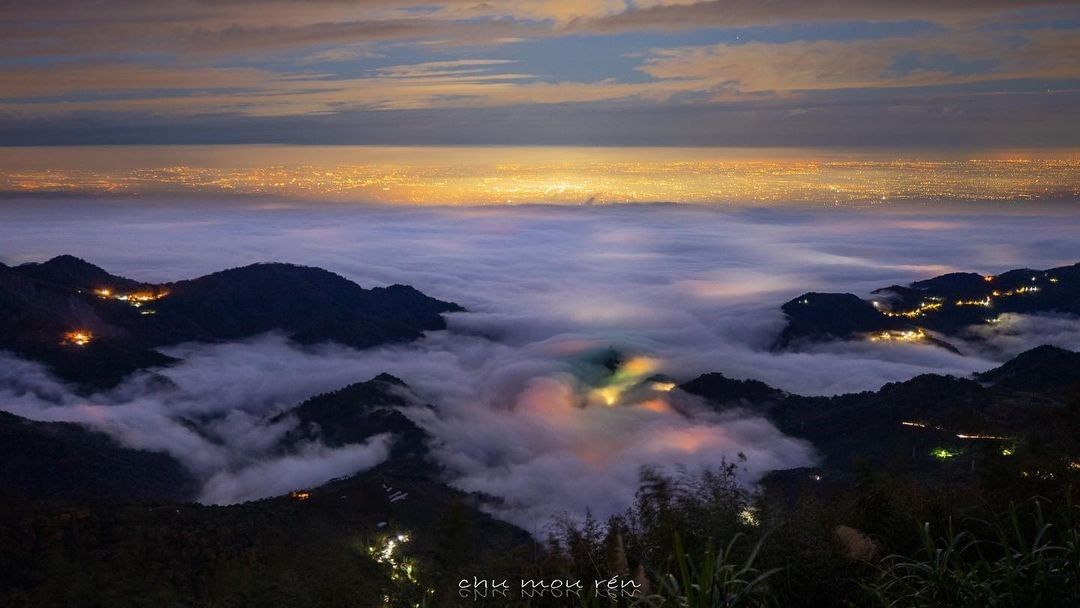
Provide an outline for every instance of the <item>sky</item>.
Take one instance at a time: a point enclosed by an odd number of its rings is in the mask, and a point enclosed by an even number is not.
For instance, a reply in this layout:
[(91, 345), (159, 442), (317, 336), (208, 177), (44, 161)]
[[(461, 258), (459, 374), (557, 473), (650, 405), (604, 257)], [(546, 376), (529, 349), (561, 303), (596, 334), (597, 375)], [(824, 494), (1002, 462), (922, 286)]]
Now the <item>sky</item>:
[(156, 282), (188, 278), (258, 261), (282, 261), (325, 267), (367, 287), (405, 282), (436, 298), (458, 302), (469, 311), (448, 315), (448, 328), (413, 343), (361, 350), (329, 345), (302, 348), (275, 334), (224, 344), (185, 344), (166, 350), (183, 362), (160, 371), (174, 382), (165, 384), (137, 374), (115, 390), (81, 397), (56, 381), (40, 366), (0, 353), (0, 408), (36, 420), (74, 420), (109, 433), (125, 444), (174, 454), (203, 482), (202, 502), (233, 503), (307, 487), (384, 461), (392, 438), (381, 437), (335, 450), (316, 443), (284, 457), (273, 448), (290, 423), (268, 420), (310, 396), (389, 372), (409, 383), (411, 403), (432, 405), (406, 410), (433, 438), (433, 454), (454, 486), (504, 499), (494, 513), (535, 533), (555, 514), (616, 514), (632, 502), (641, 465), (701, 470), (746, 455), (737, 473), (749, 485), (770, 469), (813, 465), (819, 457), (808, 444), (783, 435), (760, 415), (738, 411), (719, 414), (680, 394), (624, 391), (610, 408), (595, 398), (603, 383), (581, 369), (583, 361), (612, 347), (625, 358), (625, 377), (638, 380), (658, 372), (682, 382), (712, 370), (734, 378), (756, 378), (790, 392), (821, 395), (870, 390), (923, 373), (968, 374), (989, 369), (1021, 351), (1046, 343), (1080, 351), (1080, 324), (1070, 317), (1003, 315), (999, 322), (951, 339), (960, 354), (929, 345), (854, 340), (780, 352), (769, 349), (785, 323), (779, 305), (807, 291), (843, 291), (868, 297), (871, 290), (959, 270), (991, 274), (1022, 267), (1042, 269), (1080, 262), (1080, 217), (1066, 210), (879, 209), (869, 210), (725, 208), (689, 205), (435, 207), (278, 205), (233, 200), (186, 205), (92, 200), (0, 204), (0, 262), (18, 264), (70, 253), (137, 280)]
[(1074, 1), (1006, 0), (772, 0), (547, 0), (478, 2), (474, 0), (13, 0), (0, 4), (0, 145), (279, 143), (418, 145), (831, 146), (1075, 148), (1080, 140), (1080, 5)]

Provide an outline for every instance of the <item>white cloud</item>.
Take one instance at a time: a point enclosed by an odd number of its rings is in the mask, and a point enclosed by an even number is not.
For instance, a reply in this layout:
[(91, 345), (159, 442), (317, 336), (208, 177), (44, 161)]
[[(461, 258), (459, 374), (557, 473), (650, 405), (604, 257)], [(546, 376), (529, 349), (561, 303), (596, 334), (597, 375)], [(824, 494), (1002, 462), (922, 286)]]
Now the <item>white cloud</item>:
[(168, 350), (185, 361), (162, 372), (175, 384), (166, 389), (136, 377), (115, 391), (85, 399), (74, 397), (32, 365), (10, 360), (0, 367), (0, 401), (4, 410), (39, 419), (80, 421), (103, 429), (133, 446), (169, 451), (205, 480), (204, 501), (227, 502), (271, 495), (369, 466), (386, 456), (382, 440), (333, 451), (315, 445), (294, 456), (276, 456), (272, 446), (290, 422), (267, 426), (267, 417), (314, 394), (388, 372), (403, 378), (432, 410), (413, 408), (407, 413), (435, 437), (434, 456), (444, 464), (453, 485), (502, 497), (501, 516), (524, 525), (560, 511), (612, 514), (631, 500), (642, 464), (704, 468), (745, 453), (744, 481), (753, 482), (765, 470), (814, 462), (808, 445), (784, 437), (767, 421), (749, 414), (718, 415), (679, 394), (625, 393), (614, 408), (600, 405), (590, 396), (596, 385), (582, 357), (609, 348), (654, 359), (658, 371), (685, 380), (707, 371), (760, 380), (792, 392), (827, 394), (864, 390), (927, 372), (963, 375), (986, 369), (1034, 344), (1072, 335), (1064, 344), (1076, 347), (1077, 320), (1026, 318), (999, 324), (1003, 331), (981, 330), (986, 348), (964, 345), (965, 356), (930, 347), (874, 343), (833, 343), (802, 352), (771, 352), (768, 347), (784, 323), (777, 306), (804, 291), (850, 291), (864, 296), (874, 288), (955, 270), (995, 273), (1014, 267), (1048, 267), (1078, 261), (1077, 217), (979, 213), (731, 210), (665, 206), (568, 208), (420, 209), (214, 205), (200, 206), (200, 222), (171, 207), (114, 208), (66, 206), (63, 223), (43, 222), (15, 206), (0, 207), (0, 259), (8, 263), (68, 252), (139, 280), (168, 280), (258, 261), (279, 260), (325, 267), (366, 285), (409, 283), (431, 295), (456, 301), (474, 312), (450, 315), (450, 331), (432, 333), (417, 343), (358, 351), (330, 345), (299, 349), (280, 336), (264, 336), (233, 344), (184, 345)]
[(215, 474), (204, 485), (199, 501), (206, 504), (233, 504), (275, 495), (280, 495), (296, 489), (317, 486), (337, 477), (350, 475), (369, 468), (385, 460), (389, 453), (390, 435), (378, 435), (362, 444), (349, 445), (332, 450), (316, 445), (308, 446), (299, 453), (256, 463), (236, 471), (223, 471)]

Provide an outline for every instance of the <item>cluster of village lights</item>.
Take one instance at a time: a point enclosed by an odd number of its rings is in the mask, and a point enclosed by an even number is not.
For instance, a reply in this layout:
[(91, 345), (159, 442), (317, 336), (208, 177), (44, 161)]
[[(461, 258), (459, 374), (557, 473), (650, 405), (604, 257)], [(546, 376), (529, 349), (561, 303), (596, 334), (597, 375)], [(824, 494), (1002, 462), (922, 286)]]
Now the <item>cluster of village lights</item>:
[[(881, 301), (872, 301), (873, 306), (883, 315), (887, 317), (895, 317), (916, 318), (924, 316), (929, 312), (941, 309), (943, 305), (943, 298), (936, 296), (930, 296), (913, 310), (897, 311), (885, 310)], [(993, 298), (1000, 298), (1035, 293), (1041, 291), (1037, 285), (1028, 285), (1009, 290), (994, 290), (982, 299), (957, 300), (953, 303), (957, 306), (977, 306), (989, 308), (993, 306)], [(928, 336), (922, 328), (917, 328), (912, 330), (902, 331), (883, 331), (870, 335), (870, 341), (897, 342), (918, 342), (923, 340)], [(987, 282), (993, 282), (996, 277), (992, 275), (986, 275), (982, 278)], [(1050, 283), (1058, 283), (1059, 279), (1055, 277), (1046, 277)], [(987, 323), (998, 323), (1000, 318), (987, 319)], [(1036, 282), (1039, 277), (1032, 276), (1031, 281)], [(801, 303), (809, 303), (804, 299)]]
[(882, 331), (871, 336), (870, 340), (875, 342), (880, 341), (893, 342), (917, 342), (926, 339), (927, 335), (925, 331), (921, 329), (899, 331), (898, 330)]
[(82, 347), (88, 345), (93, 339), (93, 334), (88, 330), (74, 330), (64, 334), (63, 344)]
[[(155, 292), (143, 291), (127, 293), (117, 293), (110, 288), (98, 288), (93, 291), (94, 295), (102, 299), (113, 300), (126, 303), (139, 310), (141, 315), (153, 315), (156, 311), (149, 308), (145, 308), (146, 304), (159, 300), (167, 296), (169, 292), (164, 290)], [(75, 329), (64, 334), (62, 342), (65, 345), (80, 346), (87, 346), (95, 337), (91, 331), (84, 329)]]
[[(95, 295), (103, 299), (109, 299), (129, 303), (133, 308), (141, 309), (148, 303), (158, 300), (168, 295), (168, 291), (148, 292), (135, 292), (123, 294), (116, 293), (112, 290), (108, 288), (99, 288), (94, 291)], [(144, 309), (139, 312), (144, 315), (151, 315), (156, 313), (151, 309)]]

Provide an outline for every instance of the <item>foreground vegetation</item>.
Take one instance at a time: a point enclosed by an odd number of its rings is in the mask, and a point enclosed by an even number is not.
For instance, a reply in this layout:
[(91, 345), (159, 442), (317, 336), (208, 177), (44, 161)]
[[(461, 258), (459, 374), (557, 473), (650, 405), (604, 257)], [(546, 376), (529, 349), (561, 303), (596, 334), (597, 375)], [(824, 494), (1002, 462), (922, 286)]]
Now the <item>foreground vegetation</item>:
[(1080, 602), (1080, 509), (1064, 490), (1055, 499), (1036, 498), (1000, 505), (980, 504), (977, 482), (947, 490), (942, 486), (915, 493), (907, 481), (884, 473), (867, 474), (853, 487), (828, 497), (808, 497), (778, 508), (763, 496), (751, 496), (735, 482), (735, 466), (730, 466), (699, 476), (668, 477), (646, 472), (635, 507), (601, 526), (589, 519), (579, 524), (564, 521), (548, 543), (555, 565), (569, 576), (592, 580), (597, 572), (618, 571), (643, 583), (645, 592), (637, 600), (589, 601), (586, 605), (661, 607), (813, 606), (830, 605), (895, 607), (1074, 606)]
[[(1069, 492), (1080, 472), (1070, 468), (1049, 473), (1050, 461), (1022, 451), (982, 462), (982, 467), (958, 480), (944, 464), (940, 476), (896, 467), (865, 468), (850, 478), (832, 480), (801, 470), (774, 475), (754, 494), (738, 482), (739, 462), (697, 475), (643, 471), (635, 504), (623, 514), (605, 521), (563, 519), (553, 523), (546, 543), (535, 543), (511, 527), (477, 515), (476, 505), (432, 482), (395, 473), (331, 484), (301, 501), (286, 497), (231, 507), (108, 505), (70, 507), (0, 499), (0, 605), (16, 607), (80, 606), (332, 607), (355, 606), (613, 606), (646, 608), (772, 606), (934, 607), (995, 606), (1080, 606), (1080, 511)], [(506, 597), (462, 599), (457, 582), (475, 576), (516, 582), (522, 579), (581, 580), (586, 591), (581, 597), (522, 596), (515, 585)], [(386, 483), (426, 499), (404, 502), (390, 519), (369, 497), (382, 492)], [(591, 582), (614, 576), (638, 586), (635, 597), (597, 597)]]

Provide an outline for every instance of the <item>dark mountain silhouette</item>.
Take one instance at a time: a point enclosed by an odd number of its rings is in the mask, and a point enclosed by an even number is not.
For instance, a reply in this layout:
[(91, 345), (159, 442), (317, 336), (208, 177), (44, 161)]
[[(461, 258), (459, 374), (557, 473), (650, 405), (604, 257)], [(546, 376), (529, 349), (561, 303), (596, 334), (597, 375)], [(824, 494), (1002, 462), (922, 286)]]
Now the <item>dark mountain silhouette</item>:
[(698, 395), (707, 396), (709, 400), (718, 405), (725, 405), (749, 403), (759, 403), (779, 400), (786, 396), (785, 392), (771, 387), (765, 383), (757, 380), (738, 380), (728, 378), (722, 374), (713, 372), (702, 375), (680, 386), (683, 391)]
[[(860, 461), (881, 463), (894, 458), (911, 459), (921, 466), (936, 462), (931, 450), (943, 447), (958, 454), (974, 446), (1015, 444), (1028, 437), (1053, 435), (1061, 446), (1077, 444), (1076, 454), (1067, 449), (1062, 458), (1080, 459), (1078, 438), (1069, 438), (1072, 419), (1080, 413), (1080, 353), (1044, 345), (1028, 351), (994, 369), (966, 379), (926, 373), (906, 381), (886, 384), (878, 390), (823, 398), (790, 394), (756, 380), (735, 380), (718, 373), (705, 374), (678, 386), (680, 390), (703, 397), (720, 410), (736, 405), (758, 410), (787, 434), (809, 440), (824, 454), (826, 467), (848, 472)], [(0, 454), (5, 464), (0, 477), (8, 489), (34, 498), (63, 497), (72, 499), (125, 498), (131, 500), (171, 500), (194, 497), (195, 487), (176, 462), (165, 455), (123, 448), (104, 435), (73, 424), (32, 422), (4, 413), (0, 417)], [(293, 417), (297, 425), (280, 441), (280, 453), (292, 452), (313, 441), (332, 447), (361, 443), (379, 434), (392, 435), (391, 458), (378, 470), (437, 482), (438, 468), (427, 459), (429, 435), (406, 416), (401, 409), (424, 407), (401, 380), (384, 373), (372, 379), (312, 397), (267, 419), (274, 424)]]
[(182, 500), (191, 497), (197, 490), (194, 479), (176, 460), (164, 454), (123, 447), (105, 434), (89, 430), (77, 424), (33, 421), (0, 411), (0, 485), (5, 493), (25, 497), (90, 501), (127, 502), (146, 500)]
[[(174, 360), (151, 349), (149, 343), (126, 328), (138, 324), (143, 316), (135, 308), (119, 301), (107, 300), (93, 294), (94, 286), (115, 285), (117, 289), (137, 291), (147, 287), (122, 277), (114, 277), (97, 267), (70, 256), (62, 256), (41, 264), (28, 264), (16, 267), (0, 267), (0, 349), (7, 350), (25, 358), (46, 363), (57, 377), (86, 386), (105, 387), (115, 385), (128, 373), (141, 368), (168, 364)], [(70, 342), (66, 335), (76, 331), (85, 333), (92, 340), (81, 346)]]
[[(0, 411), (0, 485), (8, 492), (31, 499), (104, 500), (129, 502), (148, 501), (183, 501), (196, 499), (200, 487), (179, 462), (166, 454), (123, 447), (107, 435), (74, 423), (33, 421)], [(422, 407), (402, 381), (386, 373), (372, 379), (310, 398), (296, 406), (268, 418), (268, 422), (278, 423), (288, 417), (296, 418), (297, 425), (280, 441), (279, 454), (297, 452), (305, 443), (318, 442), (332, 448), (361, 443), (377, 435), (388, 434), (392, 436), (390, 459), (395, 470), (408, 471), (411, 476), (431, 477), (437, 469), (426, 461), (428, 434), (401, 413), (400, 407)]]
[(427, 434), (398, 410), (411, 405), (407, 385), (390, 374), (382, 374), (369, 381), (353, 384), (339, 390), (315, 396), (295, 407), (274, 417), (272, 421), (277, 422), (288, 416), (297, 418), (298, 426), (285, 437), (284, 446), (292, 447), (303, 441), (319, 441), (328, 446), (333, 447), (363, 442), (376, 435), (390, 433), (394, 438), (390, 458), (395, 460), (407, 457), (422, 458), (427, 454)]
[(445, 328), (441, 313), (464, 310), (457, 305), (435, 300), (410, 287), (398, 285), (384, 288), (365, 289), (336, 274), (317, 268), (272, 263), (251, 265), (167, 285), (168, 295), (154, 304), (155, 314), (147, 331), (155, 343), (166, 344), (194, 340), (230, 340), (272, 331), (282, 331), (301, 343), (332, 341), (360, 348), (391, 342), (417, 339), (426, 330)]
[(977, 379), (995, 386), (1015, 390), (1043, 390), (1068, 389), (1080, 384), (1080, 353), (1070, 351), (1047, 345), (1024, 352), (1000, 367), (976, 375)]
[(784, 304), (781, 308), (788, 318), (788, 324), (781, 339), (787, 341), (799, 337), (823, 338), (833, 336), (848, 336), (861, 332), (869, 332), (881, 329), (883, 322), (882, 315), (868, 302), (852, 294), (824, 293), (810, 292)]
[[(0, 411), (0, 482), (6, 491), (31, 499), (54, 498), (74, 500), (157, 501), (182, 501), (196, 499), (199, 489), (194, 480), (175, 459), (165, 454), (123, 447), (107, 435), (74, 423), (33, 421)], [(294, 418), (297, 425), (279, 441), (278, 453), (282, 455), (297, 452), (307, 443), (317, 442), (332, 448), (362, 443), (377, 435), (391, 434), (390, 462), (386, 466), (413, 476), (433, 478), (438, 469), (427, 460), (429, 435), (401, 412), (402, 408), (423, 407), (404, 382), (388, 374), (381, 374), (372, 379), (312, 397), (289, 409), (268, 417), (267, 423), (279, 423), (288, 418)]]
[[(290, 495), (224, 507), (207, 507), (179, 502), (147, 505), (186, 483), (171, 458), (118, 447), (105, 437), (70, 424), (32, 422), (0, 414), (0, 479), (7, 492), (0, 495), (0, 538), (34, 540), (0, 544), (7, 565), (0, 572), (0, 598), (44, 598), (51, 590), (40, 581), (63, 581), (67, 599), (91, 598), (136, 581), (147, 581), (148, 588), (124, 587), (132, 597), (166, 592), (189, 599), (229, 597), (243, 605), (258, 589), (273, 604), (289, 593), (320, 593), (320, 588), (347, 589), (357, 597), (380, 597), (385, 571), (375, 567), (380, 543), (397, 534), (409, 534), (411, 554), (438, 568), (433, 579), (455, 581), (470, 574), (455, 565), (496, 573), (513, 552), (535, 557), (536, 549), (525, 532), (482, 512), (488, 498), (464, 493), (445, 484), (427, 458), (427, 435), (398, 410), (420, 406), (402, 381), (386, 374), (308, 399), (271, 419), (294, 416), (298, 425), (280, 444), (285, 454), (312, 440), (333, 446), (359, 442), (387, 432), (395, 436), (392, 458), (375, 468)], [(1014, 478), (1029, 470), (1041, 478), (1064, 478), (1080, 455), (1075, 387), (1064, 380), (1075, 379), (1080, 354), (1041, 346), (971, 380), (930, 374), (883, 386), (877, 391), (827, 397), (791, 395), (760, 382), (707, 374), (680, 386), (724, 408), (733, 403), (759, 410), (787, 434), (809, 439), (825, 457), (819, 469), (778, 472), (765, 481), (770, 492), (819, 483), (821, 490), (859, 483), (854, 471), (864, 462), (892, 472), (899, 461), (926, 479), (965, 479), (994, 457), (1015, 462)], [(126, 498), (127, 504), (97, 505), (96, 498)], [(253, 583), (277, 576), (287, 582), (263, 587)], [(1050, 453), (1035, 461), (1023, 460), (1035, 449)], [(254, 568), (265, 576), (238, 575)], [(1015, 456), (1001, 456), (1005, 449), (1019, 451)]]
[(90, 291), (98, 287), (109, 286), (118, 291), (130, 292), (150, 288), (150, 285), (111, 274), (97, 266), (71, 255), (60, 255), (42, 263), (29, 263), (15, 267), (21, 275), (46, 284), (63, 288), (73, 287)]
[(990, 277), (969, 273), (952, 273), (902, 286), (895, 285), (873, 291), (876, 299), (864, 300), (850, 293), (806, 293), (782, 305), (788, 322), (775, 345), (781, 347), (808, 340), (867, 338), (871, 339), (917, 341), (952, 348), (946, 341), (935, 338), (926, 332), (935, 332), (948, 336), (972, 325), (995, 323), (1001, 313), (1054, 313), (1080, 315), (1080, 264), (1045, 270), (1018, 269)]
[(445, 328), (442, 313), (464, 310), (458, 305), (433, 299), (410, 287), (400, 285), (366, 290), (342, 277), (322, 269), (285, 264), (257, 264), (174, 283), (148, 284), (109, 274), (102, 269), (72, 256), (61, 256), (44, 263), (0, 268), (0, 348), (48, 365), (58, 377), (90, 389), (112, 387), (133, 371), (172, 362), (153, 348), (182, 342), (232, 340), (278, 330), (299, 343), (335, 342), (359, 348), (416, 339), (425, 331)]
[(384, 432), (394, 435), (390, 459), (375, 468), (283, 496), (222, 507), (190, 504), (197, 491), (179, 465), (167, 456), (119, 447), (105, 436), (68, 423), (37, 423), (0, 412), (0, 564), (0, 605), (50, 605), (49, 581), (63, 581), (65, 603), (90, 604), (97, 598), (119, 593), (121, 597), (183, 597), (186, 605), (212, 604), (214, 598), (229, 598), (228, 605), (250, 605), (256, 589), (267, 605), (359, 605), (380, 599), (398, 578), (391, 578), (380, 552), (398, 535), (408, 535), (408, 554), (439, 572), (423, 572), (433, 580), (453, 584), (477, 567), (498, 576), (512, 551), (532, 553), (529, 534), (482, 511), (486, 497), (467, 494), (442, 482), (427, 459), (426, 434), (395, 408), (406, 406), (418, 407), (403, 382), (387, 374), (312, 398), (273, 418), (297, 417), (298, 428), (281, 442), (285, 454), (312, 440), (335, 446), (359, 442)]
[[(788, 395), (764, 385), (753, 388), (758, 397), (744, 399), (778, 426), (786, 434), (809, 440), (824, 456), (823, 468), (850, 473), (860, 462), (880, 465), (901, 460), (916, 468), (934, 471), (946, 460), (953, 469), (962, 469), (989, 452), (996, 453), (1023, 443), (1058, 446), (1061, 467), (1080, 460), (1080, 438), (1075, 437), (1075, 429), (1080, 427), (1080, 354), (1046, 345), (1024, 352), (1004, 364), (970, 379), (931, 374), (921, 375), (906, 381), (887, 384), (877, 391), (822, 397)], [(707, 374), (680, 385), (680, 389), (703, 397), (720, 409), (732, 401), (732, 380), (716, 381), (716, 374)]]

